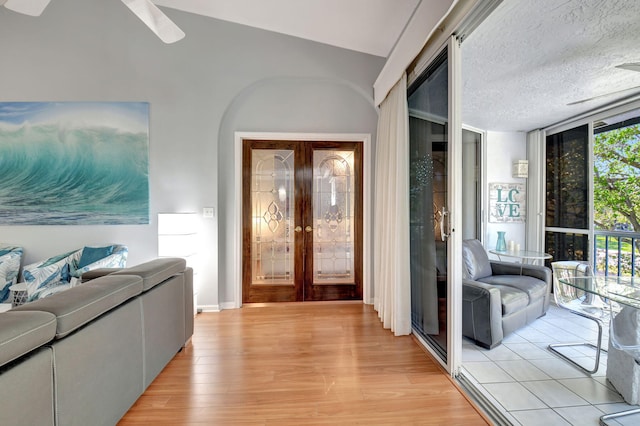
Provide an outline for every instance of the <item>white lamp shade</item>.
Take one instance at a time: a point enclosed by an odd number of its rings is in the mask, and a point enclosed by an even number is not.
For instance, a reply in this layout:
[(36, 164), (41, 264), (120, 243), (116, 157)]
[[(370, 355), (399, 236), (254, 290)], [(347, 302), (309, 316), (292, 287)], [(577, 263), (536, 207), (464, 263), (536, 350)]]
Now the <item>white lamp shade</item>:
[(158, 235), (179, 235), (196, 234), (198, 230), (197, 228), (198, 218), (197, 213), (158, 213)]
[(192, 256), (197, 252), (196, 242), (196, 234), (187, 234), (183, 235), (158, 235), (158, 255), (161, 257), (182, 257), (184, 258)]
[(158, 256), (163, 257), (181, 257), (187, 259), (187, 263), (192, 267), (194, 257), (198, 251), (198, 217), (197, 213), (158, 213)]

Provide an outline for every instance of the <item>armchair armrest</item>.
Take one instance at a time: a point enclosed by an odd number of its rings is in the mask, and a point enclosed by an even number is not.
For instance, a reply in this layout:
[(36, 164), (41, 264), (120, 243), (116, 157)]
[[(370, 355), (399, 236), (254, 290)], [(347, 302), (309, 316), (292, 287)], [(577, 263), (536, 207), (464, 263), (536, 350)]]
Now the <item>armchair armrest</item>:
[(502, 308), (500, 292), (498, 289), (490, 285), (467, 279), (463, 279), (463, 313), (462, 311), (463, 322), (462, 327), (464, 336), (474, 339), (477, 344), (483, 347), (490, 349), (500, 344), (503, 338), (502, 319)]

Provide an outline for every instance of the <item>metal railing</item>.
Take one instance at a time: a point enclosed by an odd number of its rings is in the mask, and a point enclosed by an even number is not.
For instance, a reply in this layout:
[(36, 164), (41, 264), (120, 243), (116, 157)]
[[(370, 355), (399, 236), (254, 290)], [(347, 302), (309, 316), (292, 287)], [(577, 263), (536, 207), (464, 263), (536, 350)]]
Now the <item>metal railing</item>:
[(620, 276), (633, 276), (640, 275), (640, 233), (624, 231), (610, 231), (596, 230), (594, 233), (594, 254), (593, 267), (597, 274)]

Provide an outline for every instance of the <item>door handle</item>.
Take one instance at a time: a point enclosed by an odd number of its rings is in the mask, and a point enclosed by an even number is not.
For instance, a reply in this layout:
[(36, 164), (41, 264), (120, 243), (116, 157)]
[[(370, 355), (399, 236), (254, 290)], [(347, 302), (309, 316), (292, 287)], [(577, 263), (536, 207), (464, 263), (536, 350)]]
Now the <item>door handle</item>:
[(302, 231), (302, 227), (300, 226), (296, 226), (294, 229), (294, 231), (298, 233)]
[(313, 231), (313, 228), (310, 226), (308, 225), (305, 227), (305, 231), (308, 233)]
[(445, 208), (447, 207), (443, 206), (441, 211), (440, 228), (441, 239), (443, 242), (447, 240), (450, 236), (449, 227), (449, 211)]

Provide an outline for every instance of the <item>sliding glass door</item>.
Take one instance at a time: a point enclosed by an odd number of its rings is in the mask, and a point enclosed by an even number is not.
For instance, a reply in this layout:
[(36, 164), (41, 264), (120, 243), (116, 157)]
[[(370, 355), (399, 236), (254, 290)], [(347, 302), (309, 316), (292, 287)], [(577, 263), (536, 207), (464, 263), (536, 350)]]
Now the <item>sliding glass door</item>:
[(409, 161), (410, 181), (410, 245), (411, 267), (412, 324), (414, 333), (441, 359), (444, 366), (451, 372), (457, 368), (457, 354), (453, 347), (461, 338), (461, 331), (457, 333), (459, 294), (456, 289), (461, 287), (458, 265), (460, 237), (455, 230), (461, 222), (453, 207), (461, 203), (461, 127), (456, 108), (455, 95), (459, 75), (456, 71), (457, 43), (453, 38), (408, 88), (410, 147)]
[(411, 87), (408, 99), (410, 115), (410, 214), (412, 321), (413, 328), (434, 347), (445, 361), (447, 351), (447, 240), (446, 236), (448, 223), (447, 183), (448, 175), (447, 159), (448, 149), (448, 64), (446, 50), (437, 58), (419, 81)]

